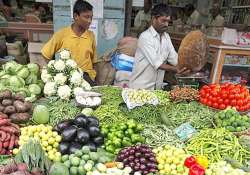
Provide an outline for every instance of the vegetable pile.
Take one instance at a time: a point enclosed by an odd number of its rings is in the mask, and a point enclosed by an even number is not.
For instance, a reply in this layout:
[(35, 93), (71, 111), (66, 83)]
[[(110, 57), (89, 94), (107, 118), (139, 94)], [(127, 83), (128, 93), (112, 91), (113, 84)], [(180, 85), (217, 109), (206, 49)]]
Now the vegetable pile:
[(24, 144), (18, 153), (15, 157), (15, 161), (18, 163), (25, 163), (27, 166), (29, 171), (36, 172), (42, 171), (43, 173), (47, 174), (51, 163), (44, 152), (42, 147), (38, 141), (30, 139), (26, 144)]
[(246, 175), (250, 173), (245, 172), (241, 169), (233, 168), (230, 164), (225, 161), (219, 161), (219, 162), (211, 164), (209, 169), (207, 170), (206, 171), (206, 175), (211, 175), (215, 174), (218, 175), (222, 174), (231, 175)]
[(3, 115), (1, 116), (5, 116), (5, 115), (14, 123), (23, 123), (28, 121), (31, 117), (30, 113), (32, 112), (32, 103), (25, 101), (24, 97), (20, 94), (18, 94), (14, 95), (10, 90), (5, 90), (1, 92), (0, 93), (0, 111)]
[(196, 155), (203, 155), (207, 157), (211, 163), (214, 163), (229, 157), (240, 162), (241, 163), (246, 163), (250, 158), (250, 151), (249, 151), (244, 147), (240, 144), (238, 138), (231, 133), (227, 131), (223, 128), (219, 128), (215, 129), (206, 129), (202, 130), (195, 136), (188, 141), (188, 144), (186, 148), (191, 154)]
[(17, 163), (13, 162), (8, 164), (4, 166), (1, 166), (0, 169), (0, 174), (9, 175), (15, 175), (15, 174), (19, 175), (23, 175), (30, 174), (28, 170), (28, 168), (26, 164), (24, 163)]
[(140, 135), (144, 128), (142, 124), (139, 124), (137, 123), (133, 120), (128, 120), (127, 122), (123, 123), (116, 124), (112, 125), (102, 125), (101, 130), (105, 137), (105, 147), (106, 151), (117, 154), (120, 150), (121, 148), (133, 145), (137, 143), (144, 143), (145, 139), (145, 138)]
[(145, 125), (143, 130), (142, 135), (145, 139), (145, 143), (153, 147), (157, 147), (162, 146), (168, 144), (173, 146), (180, 147), (184, 144), (177, 136), (172, 129), (170, 129), (166, 126), (162, 124), (160, 125)]
[(18, 142), (20, 131), (19, 126), (15, 124), (11, 123), (10, 119), (8, 119), (6, 115), (2, 114), (0, 114), (0, 154), (3, 155), (8, 154), (8, 155), (12, 154), (12, 150), (16, 147), (18, 147)]
[(39, 66), (36, 64), (31, 63), (27, 65), (23, 65), (19, 64), (14, 61), (10, 61), (3, 65), (0, 74), (0, 90), (4, 90), (8, 89), (16, 93), (19, 93), (26, 97), (26, 100), (31, 101), (35, 101), (41, 94), (42, 96), (42, 90), (44, 85), (42, 81), (40, 79), (40, 75)]
[(188, 174), (188, 169), (184, 166), (184, 162), (185, 160), (188, 156), (183, 149), (174, 147), (169, 145), (164, 145), (166, 146), (159, 147), (153, 150), (156, 155), (156, 161), (157, 159), (159, 172), (162, 175), (169, 174), (184, 175)]
[(104, 141), (104, 137), (101, 132), (98, 119), (94, 117), (87, 117), (82, 114), (78, 114), (74, 120), (68, 120), (60, 122), (54, 129), (60, 133), (62, 137), (62, 141), (59, 145), (59, 151), (63, 154), (72, 154), (79, 150), (85, 145), (90, 147), (91, 151), (96, 151), (99, 146), (103, 145)]
[(183, 103), (173, 104), (166, 109), (161, 115), (162, 121), (164, 124), (172, 129), (179, 127), (181, 124), (185, 123), (190, 122), (192, 126), (196, 129), (210, 128), (212, 127), (213, 119), (215, 112), (207, 107), (199, 104), (200, 103), (195, 102), (192, 102), (188, 103)]
[(73, 154), (68, 155), (68, 154), (63, 155), (62, 158), (62, 162), (69, 170), (71, 175), (84, 174), (86, 174), (95, 171), (105, 172), (107, 169), (107, 167), (103, 164), (109, 162), (111, 162), (112, 161), (114, 157), (112, 154), (108, 153), (103, 150), (98, 148), (97, 151), (98, 152), (92, 152), (88, 146), (84, 146), (78, 150)]
[(118, 155), (117, 157), (117, 161), (122, 162), (124, 163), (125, 167), (131, 167), (132, 169), (132, 173), (138, 172), (143, 175), (146, 175), (150, 173), (155, 173), (158, 171), (157, 166), (157, 162), (155, 156), (155, 155), (150, 147), (146, 145), (137, 145), (135, 146), (127, 147), (121, 150)]
[(183, 102), (198, 101), (199, 99), (199, 91), (195, 89), (188, 87), (175, 87), (174, 89), (170, 91), (170, 99), (175, 102), (181, 102), (185, 101)]
[(218, 128), (219, 127), (225, 127), (228, 131), (235, 132), (239, 132), (244, 131), (249, 128), (250, 128), (250, 117), (249, 117), (246, 115), (241, 116), (238, 112), (234, 109), (229, 108), (219, 112), (215, 115), (215, 122)]
[(42, 125), (30, 125), (26, 127), (21, 128), (21, 133), (19, 142), (20, 148), (18, 149), (13, 150), (13, 153), (16, 154), (22, 149), (23, 145), (27, 143), (30, 139), (34, 139), (40, 143), (41, 143), (43, 149), (45, 150), (46, 154), (50, 160), (56, 161), (60, 160), (61, 156), (60, 152), (57, 151), (58, 145), (59, 147), (59, 142), (61, 141), (61, 137), (58, 133), (54, 131), (52, 133), (52, 127), (41, 124)]
[(56, 57), (58, 57), (58, 59), (49, 61), (48, 65), (45, 66), (42, 71), (41, 76), (42, 79), (45, 84), (44, 89), (44, 95), (48, 97), (52, 97), (53, 96), (57, 97), (61, 99), (68, 100), (73, 96), (75, 92), (84, 89), (88, 90), (92, 89), (88, 82), (83, 79), (83, 73), (79, 68), (78, 70), (76, 62), (72, 59), (71, 60), (71, 55), (69, 51), (64, 49), (56, 53)]
[(218, 109), (222, 109), (221, 110), (225, 109), (229, 106), (235, 107), (238, 111), (245, 111), (250, 110), (250, 104), (249, 91), (246, 86), (243, 86), (239, 84), (225, 83), (224, 84), (218, 85), (213, 84), (206, 86), (208, 85), (203, 86), (200, 91), (200, 102), (205, 105)]
[(44, 104), (48, 107), (49, 113), (49, 125), (54, 126), (60, 122), (64, 120), (72, 119), (76, 118), (74, 117), (81, 112), (81, 109), (77, 108), (75, 104), (72, 102), (65, 101), (61, 100), (56, 100), (52, 99), (47, 102), (41, 103)]

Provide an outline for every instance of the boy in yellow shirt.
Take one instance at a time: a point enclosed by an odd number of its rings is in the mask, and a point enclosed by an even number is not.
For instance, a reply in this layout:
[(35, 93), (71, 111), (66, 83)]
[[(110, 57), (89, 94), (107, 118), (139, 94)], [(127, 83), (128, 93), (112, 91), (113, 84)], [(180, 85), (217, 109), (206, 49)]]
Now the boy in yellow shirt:
[(71, 51), (72, 57), (76, 62), (78, 66), (86, 73), (85, 76), (90, 77), (91, 80), (94, 81), (96, 76), (96, 72), (93, 67), (93, 64), (96, 63), (97, 59), (96, 46), (94, 33), (88, 30), (88, 29), (92, 21), (93, 15), (93, 6), (87, 2), (83, 0), (77, 0), (74, 5), (73, 9), (73, 13), (74, 23), (70, 26), (62, 29), (55, 33), (50, 40), (46, 43), (42, 49), (42, 55), (47, 59), (52, 59), (57, 51), (61, 49), (67, 49)]

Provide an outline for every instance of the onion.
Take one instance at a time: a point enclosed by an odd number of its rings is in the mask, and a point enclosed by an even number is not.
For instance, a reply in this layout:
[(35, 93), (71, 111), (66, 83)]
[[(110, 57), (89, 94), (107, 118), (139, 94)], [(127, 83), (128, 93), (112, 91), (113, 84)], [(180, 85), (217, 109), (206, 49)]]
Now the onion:
[(140, 156), (141, 158), (141, 153), (140, 152), (136, 152), (135, 155), (135, 157), (139, 158)]
[(140, 170), (145, 170), (146, 168), (146, 166), (142, 164), (140, 166)]
[(129, 156), (128, 159), (130, 161), (134, 161), (135, 157), (133, 156)]
[(129, 153), (130, 155), (134, 155), (135, 151), (134, 149), (130, 150)]
[(130, 162), (129, 165), (132, 169), (133, 168), (135, 167), (135, 163), (134, 162)]
[(134, 166), (134, 170), (136, 171), (140, 170), (140, 166)]
[(135, 163), (139, 163), (141, 161), (137, 158), (135, 158), (134, 161)]

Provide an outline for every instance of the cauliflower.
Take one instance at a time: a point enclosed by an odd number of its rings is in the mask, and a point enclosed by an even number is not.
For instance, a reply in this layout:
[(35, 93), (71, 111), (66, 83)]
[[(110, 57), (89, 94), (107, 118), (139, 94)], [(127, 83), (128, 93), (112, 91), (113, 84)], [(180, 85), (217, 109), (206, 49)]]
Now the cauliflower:
[(56, 60), (54, 64), (54, 68), (58, 71), (64, 71), (64, 70), (66, 66), (63, 60), (59, 59), (60, 60)]
[(69, 59), (70, 59), (71, 56), (69, 51), (65, 49), (63, 49), (63, 50), (59, 52), (60, 56), (60, 58), (64, 60)]
[(59, 86), (58, 89), (57, 93), (60, 98), (66, 100), (68, 100), (70, 98), (71, 94), (71, 88), (67, 85), (62, 85), (64, 86)]
[(41, 78), (44, 83), (46, 83), (52, 81), (53, 78), (52, 77), (49, 73), (48, 75), (48, 71), (45, 69), (43, 69), (41, 73)]
[(53, 68), (54, 66), (55, 60), (51, 60), (51, 62), (50, 60), (47, 66), (49, 67), (47, 68)]
[(48, 96), (51, 96), (56, 94), (56, 83), (54, 82), (47, 82), (44, 87), (44, 94)]
[(58, 85), (64, 85), (67, 80), (67, 78), (63, 73), (59, 73), (55, 75), (54, 80)]
[(76, 71), (74, 71), (71, 76), (70, 81), (71, 83), (75, 85), (79, 85), (80, 86), (83, 80), (82, 74), (80, 72)]
[(73, 91), (74, 93), (75, 97), (76, 96), (82, 92), (84, 90), (80, 87), (76, 87), (76, 89), (75, 87)]
[(66, 61), (66, 66), (67, 66), (71, 68), (76, 69), (77, 68), (77, 64), (74, 60), (70, 59)]
[(89, 83), (85, 80), (83, 78), (81, 85), (81, 87), (88, 91), (92, 89), (92, 88)]

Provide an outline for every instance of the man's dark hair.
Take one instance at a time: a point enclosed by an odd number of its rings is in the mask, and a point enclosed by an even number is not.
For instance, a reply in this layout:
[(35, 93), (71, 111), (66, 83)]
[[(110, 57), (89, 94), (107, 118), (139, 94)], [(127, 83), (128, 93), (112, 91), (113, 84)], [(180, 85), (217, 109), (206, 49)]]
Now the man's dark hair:
[(193, 12), (195, 9), (193, 5), (192, 4), (188, 4), (185, 6), (185, 10), (189, 12)]
[(160, 4), (155, 5), (151, 11), (151, 15), (152, 17), (167, 16), (171, 16), (172, 12), (168, 5), (162, 3)]
[(80, 13), (88, 11), (92, 11), (93, 10), (93, 6), (89, 3), (87, 1), (81, 0), (77, 0), (74, 5), (73, 9), (73, 13), (77, 13), (75, 14), (80, 15)]

